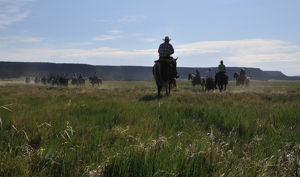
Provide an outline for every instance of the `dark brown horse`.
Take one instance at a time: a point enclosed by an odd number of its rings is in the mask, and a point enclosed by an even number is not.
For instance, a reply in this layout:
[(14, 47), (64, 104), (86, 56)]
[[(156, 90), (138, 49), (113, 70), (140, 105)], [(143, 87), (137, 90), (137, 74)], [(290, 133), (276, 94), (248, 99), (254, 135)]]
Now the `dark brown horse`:
[(228, 82), (228, 76), (224, 73), (216, 73), (215, 78), (215, 83), (217, 84), (220, 91), (220, 92), (225, 91), (226, 91), (226, 89)]
[[(166, 88), (166, 95), (169, 95), (171, 90), (171, 86), (174, 85), (174, 81), (175, 79), (174, 74), (174, 70), (170, 62), (167, 61), (169, 60), (158, 60), (153, 67), (153, 70), (152, 70), (156, 84), (158, 89), (158, 93), (157, 96), (161, 96), (161, 90), (163, 87)], [(178, 58), (175, 59), (175, 63), (176, 62)], [(176, 86), (176, 82), (175, 80), (175, 84)]]
[(216, 89), (215, 84), (215, 80), (211, 78), (207, 78), (205, 84), (205, 90), (208, 91)]
[(97, 84), (98, 84), (98, 88), (101, 84), (102, 86), (102, 80), (99, 78), (89, 77), (90, 84), (91, 82), (92, 84), (94, 89), (94, 85)]

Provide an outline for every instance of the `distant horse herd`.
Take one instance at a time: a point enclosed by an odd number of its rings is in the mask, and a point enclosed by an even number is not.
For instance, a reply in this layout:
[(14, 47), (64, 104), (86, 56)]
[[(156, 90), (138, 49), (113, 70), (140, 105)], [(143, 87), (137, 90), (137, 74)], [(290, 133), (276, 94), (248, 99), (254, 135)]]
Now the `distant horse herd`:
[[(178, 87), (174, 76), (174, 71), (169, 61), (163, 60), (156, 60), (152, 70), (153, 74), (158, 90), (157, 96), (161, 96), (161, 92), (162, 88), (166, 88), (166, 95), (170, 94), (172, 86)], [(188, 80), (191, 80), (191, 82), (194, 87), (198, 85), (202, 87), (202, 91), (206, 90), (207, 91), (214, 90), (218, 88), (220, 92), (225, 91), (228, 83), (228, 75), (220, 73), (216, 73), (214, 78), (209, 78), (205, 79), (204, 77), (197, 77), (192, 74), (188, 74)], [(43, 83), (41, 84), (45, 85), (49, 84), (53, 86), (68, 86), (70, 82), (72, 85), (81, 86), (85, 86), (85, 79), (81, 78), (72, 78), (72, 79), (52, 76), (48, 78), (42, 77), (44, 78), (35, 77), (34, 82), (36, 84)], [(236, 80), (236, 86), (243, 85), (246, 87), (250, 87), (250, 78), (246, 77), (242, 78), (236, 71), (233, 76)], [(89, 77), (88, 80), (92, 85), (92, 86), (97, 85), (99, 88), (102, 84), (102, 79), (95, 77)], [(30, 77), (26, 77), (25, 82), (30, 84), (31, 80)], [(177, 62), (178, 57), (173, 61)]]
[[(83, 78), (75, 78), (69, 79), (68, 77), (62, 78), (64, 77), (60, 77), (50, 76), (49, 78), (45, 77), (41, 78), (36, 76), (34, 79), (34, 83), (36, 84), (40, 84), (46, 85), (48, 84), (52, 86), (67, 86), (70, 84), (76, 86), (85, 86), (85, 84), (86, 80)], [(89, 81), (92, 85), (94, 88), (94, 85), (98, 85), (99, 88), (101, 84), (102, 86), (102, 79), (97, 77), (89, 77), (88, 79)], [(31, 82), (31, 78), (30, 77), (26, 77), (25, 79), (25, 83), (27, 84)]]

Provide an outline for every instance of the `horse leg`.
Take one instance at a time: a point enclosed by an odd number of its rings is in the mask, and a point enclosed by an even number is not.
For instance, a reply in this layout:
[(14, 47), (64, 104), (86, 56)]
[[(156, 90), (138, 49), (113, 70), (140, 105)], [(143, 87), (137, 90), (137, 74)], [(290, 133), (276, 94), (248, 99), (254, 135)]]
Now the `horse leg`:
[(159, 96), (157, 97), (161, 96), (160, 91), (161, 93), (162, 86), (161, 86), (157, 84), (158, 92), (157, 96)]
[(223, 85), (222, 84), (218, 84), (219, 90), (221, 93), (223, 89)]
[(169, 95), (170, 95), (171, 85), (172, 84), (169, 84), (167, 89), (166, 90), (166, 94)]

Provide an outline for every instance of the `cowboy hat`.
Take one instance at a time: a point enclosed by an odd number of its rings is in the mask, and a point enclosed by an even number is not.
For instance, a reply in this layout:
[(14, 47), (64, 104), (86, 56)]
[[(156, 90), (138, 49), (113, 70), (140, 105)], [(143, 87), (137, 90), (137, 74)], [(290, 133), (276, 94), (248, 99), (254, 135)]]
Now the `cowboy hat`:
[(170, 37), (166, 36), (165, 39), (161, 39), (165, 41), (169, 41), (172, 40), (168, 38)]

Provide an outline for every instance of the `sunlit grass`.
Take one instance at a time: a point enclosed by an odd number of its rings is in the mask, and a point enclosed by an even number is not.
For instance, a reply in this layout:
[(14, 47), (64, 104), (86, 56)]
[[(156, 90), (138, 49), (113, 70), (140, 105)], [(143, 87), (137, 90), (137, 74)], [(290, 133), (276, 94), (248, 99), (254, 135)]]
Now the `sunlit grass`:
[(104, 82), (100, 88), (93, 88), (88, 84), (84, 87), (54, 87), (29, 84), (16, 84), (12, 83), (0, 85), (0, 135), (1, 139), (0, 154), (0, 176), (83, 176), (87, 175), (114, 176), (295, 176), (300, 171), (299, 167), (300, 139), (299, 115), (300, 95), (298, 82), (271, 82), (253, 82), (250, 88), (236, 88), (233, 82), (230, 83), (226, 92), (204, 92), (197, 88), (193, 88), (189, 82), (178, 82), (179, 88), (172, 90), (170, 96), (156, 97), (157, 92), (154, 82)]

